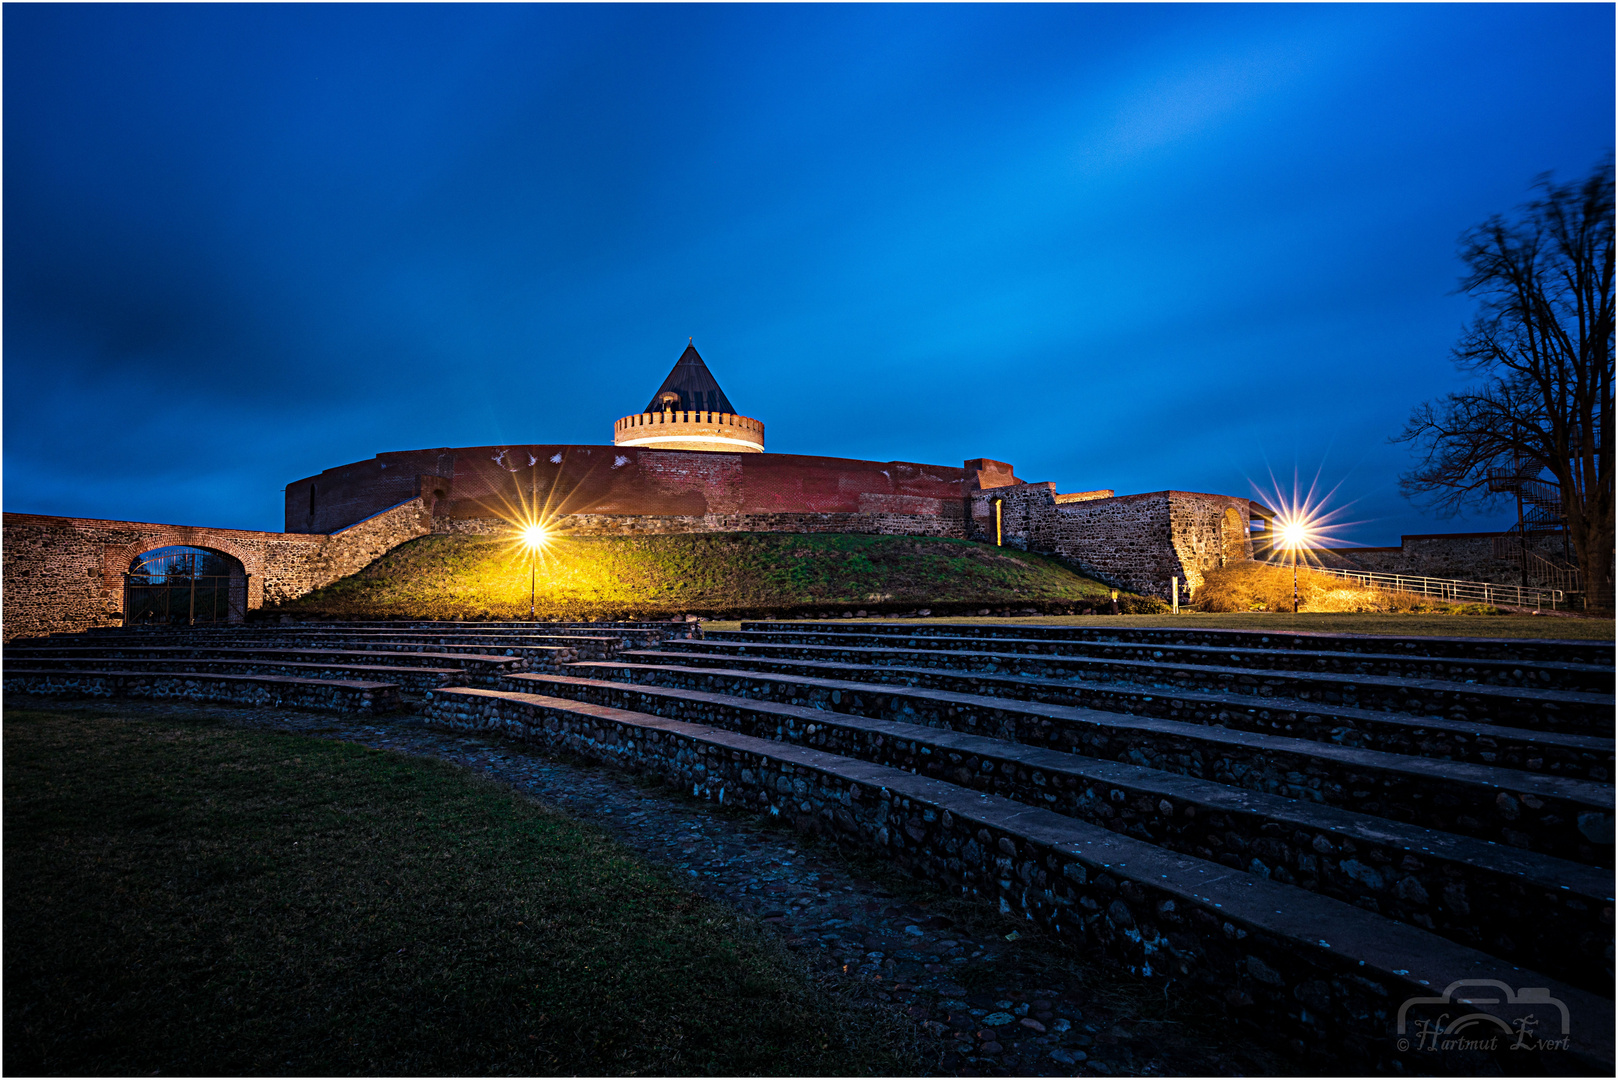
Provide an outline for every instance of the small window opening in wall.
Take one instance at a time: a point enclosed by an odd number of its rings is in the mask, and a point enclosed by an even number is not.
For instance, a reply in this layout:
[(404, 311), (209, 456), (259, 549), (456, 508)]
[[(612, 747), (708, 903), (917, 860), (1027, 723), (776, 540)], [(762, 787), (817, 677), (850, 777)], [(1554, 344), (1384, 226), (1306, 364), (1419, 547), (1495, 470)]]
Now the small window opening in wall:
[(994, 497), (993, 501), (995, 517), (995, 524), (996, 546), (1003, 546), (1003, 499)]

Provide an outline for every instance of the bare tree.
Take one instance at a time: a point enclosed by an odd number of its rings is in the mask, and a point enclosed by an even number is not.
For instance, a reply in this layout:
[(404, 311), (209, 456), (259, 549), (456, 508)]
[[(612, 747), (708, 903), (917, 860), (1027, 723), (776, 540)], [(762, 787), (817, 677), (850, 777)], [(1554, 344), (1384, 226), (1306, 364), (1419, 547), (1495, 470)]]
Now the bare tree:
[(1439, 510), (1452, 513), (1468, 504), (1489, 501), (1495, 492), (1537, 484), (1557, 497), (1591, 608), (1611, 609), (1613, 596), (1614, 518), (1612, 462), (1608, 423), (1614, 388), (1614, 178), (1610, 160), (1581, 182), (1558, 186), (1542, 176), (1536, 184), (1540, 197), (1522, 207), (1512, 221), (1496, 215), (1463, 235), (1459, 253), (1468, 268), (1460, 290), (1480, 299), (1479, 311), (1452, 351), (1458, 368), (1479, 378), (1477, 385), (1416, 406), (1397, 441), (1414, 443), (1423, 460), (1399, 480), (1406, 496), (1426, 496)]

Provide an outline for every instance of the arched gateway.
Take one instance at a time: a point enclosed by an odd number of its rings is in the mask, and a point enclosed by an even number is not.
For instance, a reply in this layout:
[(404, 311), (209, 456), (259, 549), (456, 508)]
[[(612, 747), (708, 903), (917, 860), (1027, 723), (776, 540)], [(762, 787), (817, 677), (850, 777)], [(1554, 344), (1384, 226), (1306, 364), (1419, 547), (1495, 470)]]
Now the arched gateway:
[(204, 548), (173, 545), (151, 550), (135, 557), (124, 577), (124, 625), (181, 625), (243, 623), (247, 608), (247, 576), (241, 562), (230, 555)]

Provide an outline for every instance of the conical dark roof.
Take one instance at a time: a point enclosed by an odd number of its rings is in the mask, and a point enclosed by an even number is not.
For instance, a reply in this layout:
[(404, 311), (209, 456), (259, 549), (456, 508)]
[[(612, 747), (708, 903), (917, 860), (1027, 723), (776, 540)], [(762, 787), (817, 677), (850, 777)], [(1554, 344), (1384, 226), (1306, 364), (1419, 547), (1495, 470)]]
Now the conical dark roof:
[(658, 412), (662, 410), (662, 394), (669, 392), (679, 395), (680, 402), (675, 408), (681, 411), (713, 411), (733, 414), (736, 412), (693, 345), (689, 344), (647, 407), (645, 412)]

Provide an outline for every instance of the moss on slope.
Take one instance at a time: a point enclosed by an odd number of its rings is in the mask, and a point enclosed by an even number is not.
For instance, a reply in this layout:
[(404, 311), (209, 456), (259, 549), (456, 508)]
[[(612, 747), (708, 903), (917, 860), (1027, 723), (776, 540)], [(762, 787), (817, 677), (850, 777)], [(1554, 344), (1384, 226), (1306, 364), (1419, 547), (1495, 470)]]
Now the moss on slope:
[[(551, 542), (537, 560), (535, 603), (541, 617), (602, 618), (679, 614), (789, 614), (857, 608), (886, 612), (929, 607), (942, 613), (972, 608), (1035, 607), (1049, 611), (1107, 599), (1109, 589), (1048, 557), (966, 541), (915, 537), (728, 533), (631, 537), (562, 537)], [(486, 537), (429, 536), (402, 545), (362, 571), (282, 607), (283, 611), (351, 617), (527, 617), (531, 567), (527, 555), (508, 541)]]

